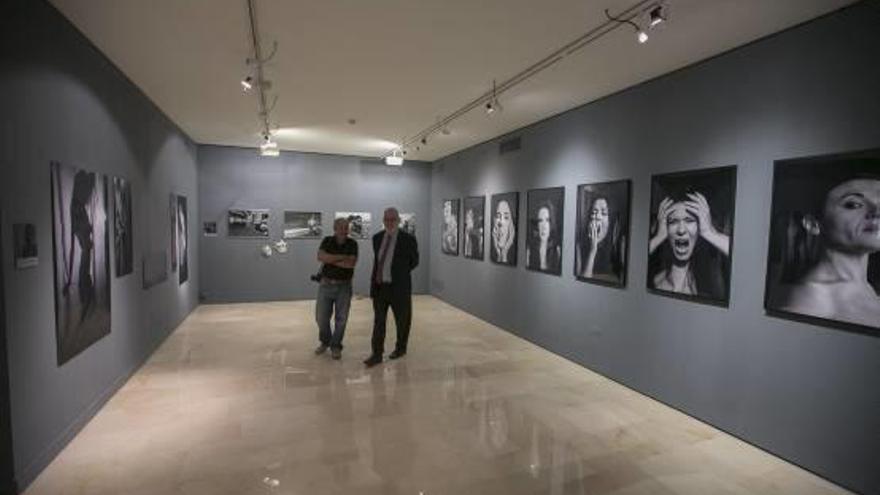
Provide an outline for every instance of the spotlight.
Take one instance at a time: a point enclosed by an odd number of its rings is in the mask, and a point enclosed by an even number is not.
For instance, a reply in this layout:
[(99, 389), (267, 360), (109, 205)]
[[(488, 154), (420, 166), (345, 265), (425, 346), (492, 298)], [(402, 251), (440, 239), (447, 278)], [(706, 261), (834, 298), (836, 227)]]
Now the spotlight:
[(663, 5), (657, 5), (649, 11), (649, 24), (652, 28), (664, 22), (667, 17), (664, 11)]
[(637, 38), (639, 42), (640, 43), (644, 43), (648, 41), (648, 37), (647, 33), (641, 30), (640, 29), (637, 33)]
[(385, 157), (385, 164), (389, 166), (402, 166), (404, 161), (402, 154), (406, 154), (404, 150), (403, 152), (400, 148), (396, 148), (398, 149), (393, 150), (391, 155)]
[(646, 32), (640, 28), (640, 26), (634, 22), (632, 20), (613, 16), (610, 14), (608, 9), (605, 9), (605, 14), (609, 21), (617, 22), (619, 24), (628, 24), (632, 26), (635, 30), (637, 35), (638, 42), (643, 44), (648, 41), (648, 36)]
[(242, 88), (244, 92), (249, 92), (253, 87), (253, 80), (252, 76), (247, 76), (246, 78), (240, 81)]
[(492, 101), (488, 101), (485, 106), (487, 114), (491, 114), (494, 113), (495, 109), (495, 106), (494, 106)]
[(261, 156), (278, 157), (280, 154), (277, 143), (273, 142), (269, 134), (264, 136), (264, 141), (260, 144)]
[(422, 145), (427, 145), (427, 139), (426, 137), (422, 137), (421, 142)]

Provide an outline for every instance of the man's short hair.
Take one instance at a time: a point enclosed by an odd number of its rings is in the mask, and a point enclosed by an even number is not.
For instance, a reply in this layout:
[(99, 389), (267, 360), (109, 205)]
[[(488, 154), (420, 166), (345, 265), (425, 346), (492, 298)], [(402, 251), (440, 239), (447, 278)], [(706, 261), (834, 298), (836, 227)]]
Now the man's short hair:
[(389, 207), (387, 208), (386, 208), (383, 214), (389, 212), (394, 212), (395, 217), (399, 220), (400, 219), (400, 215), (398, 209), (395, 207)]
[(349, 224), (349, 223), (348, 219), (344, 217), (339, 217), (341, 218), (336, 218), (334, 221), (334, 228), (338, 225), (342, 224), (343, 223), (347, 225)]

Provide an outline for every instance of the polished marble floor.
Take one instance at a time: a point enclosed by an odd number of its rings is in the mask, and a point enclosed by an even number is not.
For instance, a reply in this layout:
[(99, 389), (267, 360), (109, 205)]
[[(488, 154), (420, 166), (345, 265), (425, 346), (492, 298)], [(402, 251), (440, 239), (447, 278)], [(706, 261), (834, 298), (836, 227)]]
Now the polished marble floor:
[[(409, 356), (368, 370), (361, 363), (368, 349), (371, 314), (369, 300), (355, 300), (342, 361), (312, 355), (317, 333), (312, 318), (313, 302), (287, 302), (199, 307), (27, 490), (26, 495), (105, 494), (136, 495), (365, 494), (530, 494), (633, 495), (700, 494), (831, 494), (847, 492), (811, 474), (430, 297), (416, 297), (414, 325)], [(389, 329), (389, 349), (393, 344), (393, 329)]]

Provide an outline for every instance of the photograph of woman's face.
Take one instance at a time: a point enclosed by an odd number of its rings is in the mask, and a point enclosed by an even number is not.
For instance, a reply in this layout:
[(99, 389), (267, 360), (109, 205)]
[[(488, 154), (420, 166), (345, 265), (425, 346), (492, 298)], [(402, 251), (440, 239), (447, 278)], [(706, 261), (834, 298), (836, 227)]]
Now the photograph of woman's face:
[(539, 239), (542, 241), (546, 241), (549, 239), (551, 230), (551, 216), (549, 208), (545, 207), (541, 207), (537, 213), (537, 228)]
[(677, 262), (685, 262), (689, 261), (699, 238), (699, 226), (697, 217), (688, 211), (683, 202), (673, 203), (666, 220), (668, 235), (668, 241), (672, 252)]
[(444, 217), (447, 221), (447, 223), (452, 216), (452, 202), (448, 200), (444, 202), (443, 211)]
[(465, 213), (465, 229), (469, 231), (474, 229), (474, 213), (472, 209), (467, 209)]
[(506, 237), (509, 233), (512, 220), (512, 216), (510, 207), (506, 199), (498, 202), (495, 218), (495, 225), (502, 237)]
[(609, 229), (609, 209), (607, 199), (600, 197), (594, 200), (589, 212), (589, 217), (591, 222), (595, 222), (597, 226), (596, 235), (598, 242), (602, 242), (607, 236)]
[(821, 232), (829, 247), (850, 253), (871, 253), (880, 252), (880, 180), (857, 179), (844, 182), (833, 188), (826, 197), (821, 224)]

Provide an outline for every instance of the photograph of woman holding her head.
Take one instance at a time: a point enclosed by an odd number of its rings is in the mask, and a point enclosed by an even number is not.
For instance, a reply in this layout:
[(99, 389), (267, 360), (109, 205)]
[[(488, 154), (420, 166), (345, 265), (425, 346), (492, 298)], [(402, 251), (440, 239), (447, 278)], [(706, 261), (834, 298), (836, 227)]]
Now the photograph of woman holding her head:
[(727, 305), (729, 301), (729, 290), (731, 255), (735, 202), (736, 167), (726, 167), (654, 176), (652, 181), (651, 214), (651, 227), (649, 245), (648, 288), (663, 293), (670, 293), (700, 301)]
[(492, 195), (491, 200), (490, 260), (496, 263), (512, 266), (516, 266), (517, 260), (517, 230), (519, 195), (518, 191)]
[(458, 222), (460, 207), (460, 199), (443, 200), (443, 207), (441, 233), (441, 249), (443, 253), (457, 256), (459, 253), (458, 230)]
[(526, 253), (526, 268), (532, 270), (555, 275), (561, 275), (561, 250), (563, 235), (562, 231), (564, 200), (564, 187), (529, 190), (527, 198), (528, 223)]
[(603, 283), (621, 287), (625, 285), (629, 227), (629, 214), (630, 180), (612, 182), (579, 185), (577, 195), (577, 218), (575, 252), (575, 276), (578, 280)]
[(484, 226), (485, 204), (485, 196), (469, 197), (464, 199), (464, 222), (463, 243), (464, 241), (463, 253), (464, 257), (480, 260), (484, 260)]
[(875, 152), (808, 159), (779, 161), (775, 165), (773, 204), (765, 308), (771, 312), (808, 316), (830, 322), (857, 325), (879, 335), (880, 331), (880, 150)]

